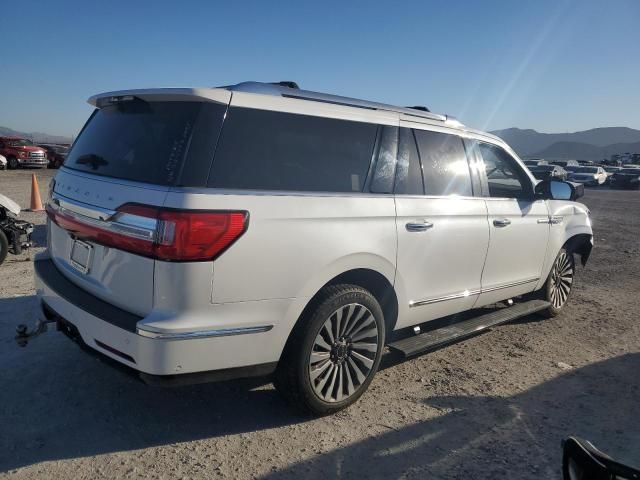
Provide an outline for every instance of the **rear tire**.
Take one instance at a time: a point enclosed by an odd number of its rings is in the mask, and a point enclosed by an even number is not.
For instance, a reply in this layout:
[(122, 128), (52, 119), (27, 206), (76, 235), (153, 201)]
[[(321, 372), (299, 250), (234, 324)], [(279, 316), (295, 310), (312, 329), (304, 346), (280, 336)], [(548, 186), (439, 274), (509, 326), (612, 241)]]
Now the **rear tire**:
[(574, 255), (563, 247), (559, 252), (555, 260), (548, 277), (542, 289), (536, 292), (538, 298), (543, 299), (551, 303), (549, 308), (540, 312), (544, 316), (549, 318), (554, 317), (560, 314), (568, 301), (571, 293), (575, 278), (575, 262)]
[(5, 234), (1, 229), (0, 231), (0, 265), (3, 263), (7, 255), (8, 251), (9, 243), (8, 245), (8, 240)]
[(316, 415), (327, 415), (343, 409), (354, 403), (365, 392), (378, 369), (385, 341), (385, 324), (382, 310), (378, 302), (370, 292), (356, 285), (342, 284), (324, 288), (314, 302), (303, 315), (289, 337), (277, 369), (274, 382), (277, 390), (295, 407)]

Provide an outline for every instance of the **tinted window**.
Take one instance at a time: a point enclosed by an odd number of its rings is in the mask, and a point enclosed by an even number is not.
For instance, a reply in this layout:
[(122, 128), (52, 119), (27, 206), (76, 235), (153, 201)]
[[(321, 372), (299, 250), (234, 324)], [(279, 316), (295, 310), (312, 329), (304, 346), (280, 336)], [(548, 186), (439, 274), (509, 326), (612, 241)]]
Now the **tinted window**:
[(381, 128), (380, 141), (377, 154), (377, 158), (370, 186), (370, 191), (376, 193), (389, 193), (393, 192), (393, 188), (396, 168), (396, 159), (398, 148), (398, 127), (385, 126)]
[[(137, 100), (118, 104), (108, 105), (96, 111), (88, 122), (75, 142), (64, 163), (65, 167), (105, 176), (164, 185), (176, 185), (184, 166), (187, 170), (192, 168), (206, 172), (210, 165), (211, 156), (204, 158), (199, 154), (194, 156), (194, 164), (184, 162), (195, 130), (204, 130), (209, 145), (215, 144), (226, 106), (218, 104), (204, 104), (200, 102), (145, 102)], [(214, 123), (200, 121), (203, 110)], [(198, 162), (207, 163), (199, 169)], [(200, 174), (199, 184), (204, 183)]]
[(500, 147), (495, 146), (480, 142), (479, 147), (484, 163), (488, 183), (489, 191), (491, 197), (511, 198), (526, 198), (530, 197), (531, 188), (531, 183), (529, 179), (517, 166), (515, 160)]
[(423, 171), (425, 191), (427, 195), (443, 196), (450, 195), (472, 196), (471, 177), (467, 158), (461, 138), (457, 136), (438, 132), (415, 130)]
[(208, 185), (213, 187), (238, 189), (355, 192), (362, 192), (371, 161), (377, 126), (371, 124), (269, 111), (240, 108), (231, 108), (225, 122), (209, 179)]
[(412, 130), (407, 128), (400, 128), (399, 145), (397, 159), (396, 174), (395, 193), (399, 194), (420, 195), (424, 195), (424, 190), (420, 162), (414, 136)]

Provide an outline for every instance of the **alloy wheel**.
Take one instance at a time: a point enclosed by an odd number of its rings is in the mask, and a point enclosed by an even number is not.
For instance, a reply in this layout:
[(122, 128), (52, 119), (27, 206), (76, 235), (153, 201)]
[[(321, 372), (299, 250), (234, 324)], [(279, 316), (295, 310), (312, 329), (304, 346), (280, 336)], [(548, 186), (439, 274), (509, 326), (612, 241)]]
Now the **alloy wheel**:
[(551, 274), (550, 291), (550, 300), (554, 308), (560, 309), (567, 300), (573, 284), (574, 266), (572, 261), (565, 251), (562, 251), (558, 257)]
[(327, 402), (339, 402), (345, 400), (355, 394), (364, 383), (370, 374), (374, 366), (379, 344), (379, 334), (376, 321), (370, 310), (358, 303), (353, 303), (342, 306), (331, 314), (326, 320), (320, 329), (316, 337), (310, 354), (308, 372), (312, 388), (318, 397)]

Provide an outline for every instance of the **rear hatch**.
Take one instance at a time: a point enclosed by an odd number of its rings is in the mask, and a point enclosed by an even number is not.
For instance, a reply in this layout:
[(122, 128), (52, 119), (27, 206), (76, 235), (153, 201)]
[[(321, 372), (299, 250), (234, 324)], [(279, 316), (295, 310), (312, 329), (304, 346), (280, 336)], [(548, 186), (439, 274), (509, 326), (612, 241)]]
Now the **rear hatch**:
[(192, 90), (159, 90), (112, 94), (92, 99), (98, 106), (76, 140), (56, 178), (47, 210), (49, 217), (49, 249), (54, 262), (61, 272), (75, 284), (99, 298), (123, 309), (142, 316), (147, 315), (153, 307), (153, 289), (155, 262), (148, 242), (157, 234), (158, 222), (144, 213), (163, 206), (169, 188), (176, 186), (204, 186), (230, 94), (225, 91), (208, 90), (205, 98)]

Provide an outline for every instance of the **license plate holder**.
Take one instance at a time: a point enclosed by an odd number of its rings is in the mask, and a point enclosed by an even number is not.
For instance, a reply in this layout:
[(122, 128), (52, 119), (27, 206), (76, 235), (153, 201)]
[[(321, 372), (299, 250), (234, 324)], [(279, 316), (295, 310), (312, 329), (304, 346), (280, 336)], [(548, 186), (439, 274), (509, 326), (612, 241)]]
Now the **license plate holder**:
[(93, 248), (91, 244), (76, 239), (73, 243), (70, 255), (70, 261), (72, 266), (83, 274), (87, 274), (89, 271), (91, 263)]

